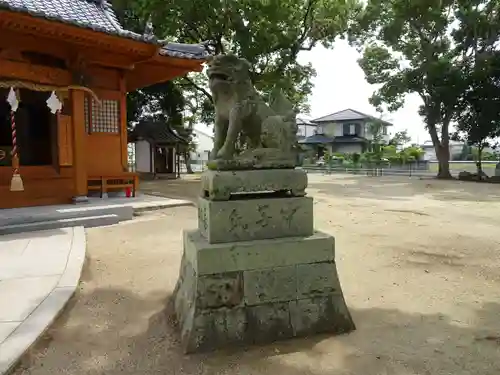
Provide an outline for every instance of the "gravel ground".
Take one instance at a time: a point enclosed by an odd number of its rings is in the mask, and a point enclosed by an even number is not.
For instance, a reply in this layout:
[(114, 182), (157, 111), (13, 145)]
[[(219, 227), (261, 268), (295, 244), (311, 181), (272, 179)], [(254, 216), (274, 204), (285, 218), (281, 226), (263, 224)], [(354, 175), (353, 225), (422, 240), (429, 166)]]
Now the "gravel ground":
[[(191, 206), (146, 214), (131, 223), (88, 230), (88, 259), (79, 291), (64, 314), (49, 331), (45, 338), (24, 359), (14, 374), (46, 375), (61, 374), (150, 374), (259, 375), (263, 374), (308, 375), (354, 374), (359, 375), (445, 375), (499, 375), (500, 371), (500, 227), (500, 187), (495, 185), (400, 178), (375, 178), (351, 176), (311, 176), (309, 192), (315, 199), (315, 226), (336, 236), (338, 268), (346, 299), (358, 329), (349, 335), (334, 337), (323, 336), (285, 342), (243, 351), (184, 356), (179, 349), (176, 331), (165, 312), (165, 304), (175, 285), (182, 248), (181, 230), (196, 227), (196, 211)], [(195, 198), (198, 181), (154, 181), (143, 184), (143, 190), (174, 197)]]

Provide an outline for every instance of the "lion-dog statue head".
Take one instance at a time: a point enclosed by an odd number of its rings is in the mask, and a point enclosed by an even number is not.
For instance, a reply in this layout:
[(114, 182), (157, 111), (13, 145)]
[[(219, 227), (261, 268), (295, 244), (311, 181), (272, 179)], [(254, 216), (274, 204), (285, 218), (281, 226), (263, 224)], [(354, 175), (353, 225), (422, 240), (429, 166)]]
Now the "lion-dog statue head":
[(230, 94), (235, 91), (239, 87), (251, 85), (251, 79), (250, 74), (251, 66), (249, 62), (232, 54), (212, 56), (208, 61), (207, 75), (209, 79), (209, 85), (210, 89), (214, 95), (223, 94)]

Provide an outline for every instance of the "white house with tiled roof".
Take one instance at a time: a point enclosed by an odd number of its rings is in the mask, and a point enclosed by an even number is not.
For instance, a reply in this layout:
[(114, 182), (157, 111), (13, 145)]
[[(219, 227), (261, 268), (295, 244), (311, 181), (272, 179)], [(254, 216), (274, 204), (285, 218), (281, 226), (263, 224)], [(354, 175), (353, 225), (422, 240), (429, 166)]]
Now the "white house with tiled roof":
[(313, 123), (309, 120), (303, 117), (299, 116), (298, 115), (296, 119), (297, 129), (297, 137), (299, 140), (302, 139), (309, 137), (316, 134), (317, 126), (317, 125)]
[(376, 117), (351, 109), (346, 109), (328, 115), (311, 120), (310, 122), (316, 125), (316, 134), (307, 137), (298, 141), (300, 144), (311, 145), (321, 145), (330, 152), (341, 153), (360, 153), (364, 151), (368, 142), (374, 138), (370, 131), (371, 125), (375, 122), (381, 122), (383, 138), (385, 142), (389, 142), (389, 128), (392, 124)]

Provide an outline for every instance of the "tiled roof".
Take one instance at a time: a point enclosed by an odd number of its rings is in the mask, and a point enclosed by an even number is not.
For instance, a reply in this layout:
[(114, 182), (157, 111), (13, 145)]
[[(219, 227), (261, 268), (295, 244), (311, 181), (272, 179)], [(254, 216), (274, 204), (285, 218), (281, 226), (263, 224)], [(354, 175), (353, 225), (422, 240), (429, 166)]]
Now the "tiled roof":
[(49, 20), (67, 23), (77, 26), (111, 34), (122, 36), (139, 40), (144, 40), (143, 36), (126, 30), (121, 27), (111, 6), (106, 0), (99, 0), (0, 0), (0, 8), (6, 8), (7, 10), (27, 13), (35, 17), (44, 18)]
[[(0, 10), (4, 10), (27, 13), (34, 17), (43, 18), (48, 20), (70, 24), (79, 27), (148, 43), (159, 44), (158, 40), (154, 37), (138, 34), (124, 29), (120, 24), (110, 4), (105, 0), (0, 0)], [(160, 54), (173, 57), (192, 59), (202, 59), (206, 58), (207, 54), (203, 45), (194, 45), (174, 43), (168, 43), (160, 50)]]
[(297, 125), (302, 125), (317, 126), (317, 124), (315, 124), (306, 119), (299, 117), (297, 117), (296, 120)]
[(168, 43), (164, 45), (160, 51), (160, 55), (164, 55), (176, 58), (201, 59), (200, 60), (206, 59), (208, 54), (204, 46), (200, 44), (192, 44), (172, 43)]
[[(317, 123), (326, 122), (349, 121), (352, 120), (367, 120), (365, 119), (380, 120), (375, 117), (370, 115), (368, 115), (363, 113), (352, 109), (347, 109), (340, 111), (318, 118), (311, 121)], [(386, 125), (393, 125), (383, 120), (382, 120)]]
[(363, 143), (368, 141), (364, 137), (351, 136), (342, 136), (330, 137), (323, 134), (317, 134), (312, 136), (304, 138), (304, 137), (299, 138), (298, 143), (301, 144), (320, 144), (341, 143)]
[(181, 143), (186, 144), (187, 140), (177, 134), (175, 130), (171, 129), (167, 124), (150, 121), (140, 121), (132, 131), (130, 134), (129, 139), (132, 142), (137, 140), (142, 139), (146, 140), (150, 142), (165, 143), (171, 143), (176, 144)]
[(333, 143), (334, 139), (331, 137), (326, 136), (321, 134), (318, 134), (302, 139), (297, 142), (300, 144), (326, 144)]
[(338, 137), (334, 137), (334, 143), (363, 143), (368, 141), (366, 139), (362, 137), (352, 136), (336, 136)]

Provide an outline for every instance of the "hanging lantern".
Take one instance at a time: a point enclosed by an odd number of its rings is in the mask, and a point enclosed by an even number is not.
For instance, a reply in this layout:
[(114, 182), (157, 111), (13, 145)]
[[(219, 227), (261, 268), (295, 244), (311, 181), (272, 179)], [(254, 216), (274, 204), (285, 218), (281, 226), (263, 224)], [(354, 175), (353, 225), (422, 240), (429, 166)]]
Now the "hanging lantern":
[(12, 154), (12, 163), (13, 173), (11, 181), (10, 191), (24, 191), (24, 187), (22, 179), (20, 174), (19, 161), (18, 151), (17, 144), (17, 134), (16, 127), (15, 114), (17, 110), (19, 105), (19, 101), (15, 91), (11, 86), (7, 99), (7, 101), (11, 108), (11, 125), (12, 147), (11, 156)]

